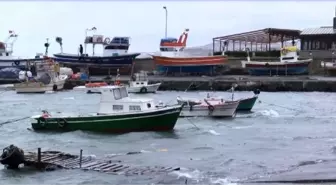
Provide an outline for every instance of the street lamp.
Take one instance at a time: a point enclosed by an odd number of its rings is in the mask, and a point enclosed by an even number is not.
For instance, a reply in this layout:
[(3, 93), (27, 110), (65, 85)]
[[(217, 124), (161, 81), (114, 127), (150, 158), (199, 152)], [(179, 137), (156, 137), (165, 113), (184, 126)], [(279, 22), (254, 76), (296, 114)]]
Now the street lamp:
[(163, 6), (163, 8), (165, 11), (165, 19), (166, 17), (165, 22), (165, 36), (167, 39), (167, 23), (168, 11), (166, 6)]

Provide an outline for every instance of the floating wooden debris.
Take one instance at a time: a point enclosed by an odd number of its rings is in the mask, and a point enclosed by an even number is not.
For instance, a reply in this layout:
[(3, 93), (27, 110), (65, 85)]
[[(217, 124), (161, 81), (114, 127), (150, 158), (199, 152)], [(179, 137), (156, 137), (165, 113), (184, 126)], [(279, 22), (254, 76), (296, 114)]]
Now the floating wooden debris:
[[(156, 166), (152, 167), (148, 166), (149, 167), (132, 167), (121, 163), (121, 161), (113, 160), (98, 160), (90, 156), (82, 156), (82, 150), (80, 151), (80, 155), (74, 155), (57, 151), (47, 151), (41, 152), (41, 148), (38, 148), (38, 152), (29, 152), (24, 155), (24, 162), (23, 162), (25, 166), (34, 166), (41, 169), (52, 170), (56, 168), (73, 169), (91, 170), (110, 174), (137, 175), (141, 175), (163, 173), (167, 173), (180, 170), (180, 167), (160, 167)], [(12, 161), (17, 159), (12, 156)], [(4, 165), (8, 165), (10, 164), (1, 163)]]

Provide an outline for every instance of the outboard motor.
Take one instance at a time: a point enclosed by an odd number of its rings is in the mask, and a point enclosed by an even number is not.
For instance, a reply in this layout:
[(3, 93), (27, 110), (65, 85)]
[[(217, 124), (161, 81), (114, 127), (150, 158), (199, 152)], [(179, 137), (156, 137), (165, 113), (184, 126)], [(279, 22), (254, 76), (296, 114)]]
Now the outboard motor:
[(256, 89), (252, 92), (256, 95), (259, 95), (260, 94), (260, 90), (258, 89)]

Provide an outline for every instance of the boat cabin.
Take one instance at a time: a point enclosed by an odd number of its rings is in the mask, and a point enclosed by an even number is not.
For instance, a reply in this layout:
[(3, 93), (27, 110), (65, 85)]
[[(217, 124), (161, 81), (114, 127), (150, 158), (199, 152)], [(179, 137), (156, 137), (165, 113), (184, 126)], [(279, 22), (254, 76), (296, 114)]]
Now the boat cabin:
[(146, 72), (142, 71), (138, 73), (134, 73), (132, 77), (132, 80), (130, 82), (130, 86), (133, 87), (140, 86), (138, 87), (147, 86), (148, 84), (148, 77)]
[(151, 99), (132, 99), (128, 97), (128, 93), (126, 87), (124, 86), (105, 86), (99, 88), (102, 94), (101, 93), (100, 107), (98, 113), (99, 114), (115, 114), (122, 113), (137, 112), (141, 112), (155, 109), (155, 105), (153, 100)]
[(112, 40), (108, 37), (103, 38), (105, 37), (102, 35), (95, 35), (91, 36), (86, 36), (84, 43), (85, 45), (88, 44), (92, 44), (93, 46), (93, 51), (95, 45), (103, 45), (103, 56), (117, 56), (121, 54), (126, 54), (128, 51), (130, 44), (130, 38), (128, 37), (113, 37)]
[(289, 47), (283, 47), (280, 52), (281, 52), (280, 57), (280, 61), (283, 62), (297, 62), (298, 60), (298, 53), (297, 49), (298, 50), (296, 46), (291, 46)]
[(177, 43), (177, 39), (175, 38), (162, 38), (160, 42), (160, 51), (177, 51), (177, 49), (173, 47), (165, 47), (165, 45), (172, 43)]
[[(114, 37), (110, 42), (106, 43), (106, 45), (104, 47), (104, 56), (116, 56), (120, 54), (126, 54), (128, 51), (130, 44), (130, 38), (128, 37)], [(107, 41), (109, 41), (108, 39)]]
[(163, 52), (171, 52), (182, 51), (186, 46), (187, 39), (188, 37), (188, 33), (189, 29), (187, 29), (180, 35), (179, 39), (171, 37), (163, 38), (161, 39), (160, 44), (160, 51)]

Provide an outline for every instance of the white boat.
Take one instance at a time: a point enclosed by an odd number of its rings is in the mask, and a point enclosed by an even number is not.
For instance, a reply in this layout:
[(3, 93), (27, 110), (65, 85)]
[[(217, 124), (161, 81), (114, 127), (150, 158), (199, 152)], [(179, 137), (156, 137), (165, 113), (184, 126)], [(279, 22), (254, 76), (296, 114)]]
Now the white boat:
[(138, 73), (134, 73), (133, 77), (132, 75), (132, 79), (129, 83), (128, 90), (129, 93), (155, 93), (158, 89), (161, 84), (162, 83), (149, 84), (148, 81), (148, 77), (146, 72), (142, 71)]
[(235, 101), (227, 102), (222, 99), (219, 100), (217, 99), (208, 98), (203, 100), (199, 100), (186, 98), (177, 97), (178, 104), (182, 104), (186, 105), (182, 108), (182, 111), (180, 115), (180, 117), (234, 117), (239, 104), (239, 101)]
[(0, 69), (3, 68), (12, 67), (22, 69), (27, 69), (27, 62), (40, 61), (44, 60), (38, 56), (32, 57), (25, 57), (13, 56), (13, 50), (14, 44), (16, 41), (18, 37), (18, 35), (13, 31), (9, 31), (9, 34), (7, 38), (2, 42), (0, 42)]
[(51, 59), (46, 59), (47, 61), (31, 64), (31, 63), (28, 65), (32, 65), (37, 66), (36, 73), (37, 71), (37, 76), (35, 77), (32, 76), (30, 71), (21, 71), (18, 78), (24, 82), (14, 84), (14, 88), (17, 93), (44, 93), (48, 91), (54, 91), (63, 89), (65, 83), (68, 77), (68, 75), (61, 75), (59, 74), (60, 68), (58, 63), (56, 63)]

